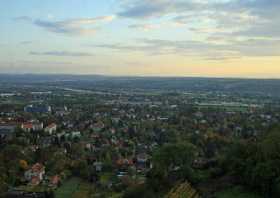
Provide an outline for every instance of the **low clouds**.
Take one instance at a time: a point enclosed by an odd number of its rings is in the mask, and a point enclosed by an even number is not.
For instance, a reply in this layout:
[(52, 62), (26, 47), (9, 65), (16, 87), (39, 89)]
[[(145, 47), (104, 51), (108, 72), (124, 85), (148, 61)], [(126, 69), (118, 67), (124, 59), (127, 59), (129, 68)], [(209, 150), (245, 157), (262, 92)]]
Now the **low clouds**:
[(99, 29), (98, 26), (102, 23), (111, 22), (114, 18), (114, 16), (104, 16), (92, 18), (80, 18), (65, 20), (58, 21), (48, 20), (43, 20), (39, 19), (33, 20), (30, 18), (26, 16), (22, 16), (22, 17), (15, 18), (16, 21), (20, 21), (29, 22), (34, 25), (41, 28), (45, 29), (47, 31), (55, 33), (68, 35), (77, 36), (91, 35), (95, 34), (98, 29)]
[(205, 3), (190, 1), (179, 0), (175, 0), (171, 2), (168, 0), (152, 0), (154, 1), (146, 0), (134, 0), (130, 1), (122, 1), (123, 10), (118, 13), (119, 16), (124, 17), (140, 19), (144, 19), (156, 17), (161, 17), (165, 15), (184, 12), (188, 10), (194, 10), (199, 8), (200, 7), (205, 6)]
[(101, 22), (109, 22), (111, 21), (116, 17), (112, 15), (110, 16), (104, 16), (92, 18), (84, 18), (72, 19), (59, 22), (65, 24), (63, 25), (72, 26), (89, 25), (95, 24)]
[(152, 30), (159, 29), (161, 26), (158, 24), (135, 24), (127, 26), (132, 29), (135, 29), (147, 31)]
[(58, 22), (54, 22), (41, 20), (35, 20), (33, 24), (39, 27), (43, 28), (48, 31), (51, 32), (55, 33), (71, 35), (75, 36), (86, 35), (90, 35), (96, 33), (96, 29), (94, 28), (84, 28), (80, 26), (74, 25), (70, 25), (66, 22), (62, 21)]
[(101, 16), (103, 17), (89, 18), (81, 18), (68, 20), (60, 21), (52, 21), (36, 20), (35, 19), (34, 24), (47, 30), (48, 31), (57, 33), (61, 33), (71, 35), (90, 35), (96, 33), (96, 32), (98, 28), (96, 26), (94, 27), (90, 27), (94, 25), (98, 25), (100, 24), (100, 23), (113, 21), (114, 17), (112, 16)]
[[(276, 56), (280, 55), (279, 49), (280, 29), (280, 1), (278, 0), (184, 0), (175, 0), (171, 2), (167, 0), (121, 0), (121, 10), (118, 14), (120, 17), (134, 19), (137, 23), (128, 27), (133, 28), (151, 30), (155, 27), (159, 27), (158, 19), (165, 20), (165, 24), (170, 23), (176, 24), (178, 28), (185, 28), (196, 35), (200, 35), (200, 41), (195, 41), (190, 39), (190, 41), (168, 41), (168, 39), (158, 42), (150, 41), (150, 43), (145, 43), (147, 48), (149, 48), (148, 52), (157, 50), (175, 54), (185, 54), (189, 55), (197, 54), (207, 59), (212, 57), (217, 60), (232, 57), (236, 58), (256, 56)], [(150, 24), (146, 27), (142, 22), (147, 20), (155, 22)], [(139, 45), (129, 47), (139, 50)], [(127, 46), (122, 46), (119, 48), (130, 48)]]
[(33, 43), (33, 41), (23, 41), (18, 44), (22, 45), (29, 45)]
[(62, 51), (54, 51), (40, 52), (36, 52), (32, 51), (28, 54), (32, 55), (41, 56), (58, 56), (75, 57), (83, 57), (92, 56), (92, 54), (84, 52), (78, 52)]
[(12, 18), (16, 21), (23, 22), (31, 22), (32, 20), (33, 19), (27, 16), (19, 16), (21, 17)]
[[(182, 26), (186, 26), (190, 31), (194, 31), (196, 33), (207, 33), (212, 34), (219, 33), (226, 33), (230, 34), (235, 32), (234, 36), (247, 37), (279, 37), (280, 29), (279, 23), (280, 23), (280, 0), (199, 0), (175, 0), (171, 2), (168, 0), (129, 0), (131, 1), (121, 0), (121, 11), (117, 14), (121, 17), (133, 19), (137, 19), (138, 21), (142, 21), (164, 18), (175, 24)], [(158, 24), (150, 24), (151, 28), (152, 27)]]
[(98, 45), (94, 45), (91, 47), (102, 48), (112, 50), (119, 52), (130, 52), (143, 53), (147, 55), (156, 56), (168, 55), (185, 56), (197, 58), (201, 58), (207, 60), (213, 59), (218, 60), (218, 59), (222, 60), (236, 58), (240, 58), (240, 54), (239, 51), (226, 49), (226, 45), (220, 45), (212, 44), (200, 41), (187, 40), (181, 41), (176, 41), (156, 39), (140, 39), (135, 42), (135, 45), (129, 44), (131, 45), (111, 44), (107, 45), (105, 44)]
[[(14, 20), (20, 22), (30, 23), (49, 32), (72, 36), (76, 36), (93, 35), (98, 31), (101, 25), (113, 21), (117, 17), (119, 21), (125, 20), (125, 23), (118, 23), (118, 33), (114, 31), (110, 32), (115, 42), (106, 43), (95, 45), (93, 47), (127, 53), (134, 52), (140, 52), (149, 55), (163, 55), (170, 54), (180, 56), (186, 56), (205, 59), (206, 60), (216, 60), (235, 59), (245, 57), (280, 56), (280, 24), (280, 0), (171, 0), (118, 0), (119, 7), (117, 12), (111, 15), (91, 18), (78, 18), (63, 20), (54, 20), (54, 18), (44, 19), (32, 19), (27, 16), (16, 17)], [(75, 52), (55, 51), (53, 52), (29, 52), (33, 55), (66, 56), (90, 56), (90, 54)], [(117, 39), (118, 34), (122, 38), (151, 38), (130, 41)], [(132, 30), (134, 35), (122, 35), (122, 28)], [(148, 35), (146, 31), (153, 31), (158, 29), (163, 30)], [(178, 38), (176, 38), (179, 31), (186, 31), (186, 37), (182, 34), (178, 34)], [(175, 29), (173, 34), (171, 27)], [(125, 24), (125, 28), (121, 25)]]
[(156, 39), (141, 39), (134, 42), (135, 44), (131, 44), (123, 45), (119, 43), (113, 44), (105, 44), (93, 45), (90, 47), (101, 48), (116, 51), (122, 53), (133, 52), (138, 53), (142, 53), (148, 55), (155, 56), (174, 55), (206, 60), (221, 61), (232, 59), (239, 59), (245, 57), (255, 57), (276, 56), (280, 56), (280, 40), (255, 39), (251, 39), (239, 40), (233, 39), (229, 40), (225, 43), (212, 42), (218, 39), (213, 37), (212, 40), (201, 41), (187, 40), (176, 41)]

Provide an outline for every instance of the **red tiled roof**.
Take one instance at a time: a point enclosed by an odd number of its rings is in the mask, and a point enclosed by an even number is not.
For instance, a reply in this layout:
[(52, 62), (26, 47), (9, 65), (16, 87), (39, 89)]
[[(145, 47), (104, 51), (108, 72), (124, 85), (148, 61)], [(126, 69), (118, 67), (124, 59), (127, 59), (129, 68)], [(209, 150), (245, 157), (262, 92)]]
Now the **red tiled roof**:
[(49, 128), (47, 129), (52, 128), (57, 126), (55, 125), (57, 124), (53, 123), (49, 125), (45, 128)]
[(37, 163), (33, 165), (31, 169), (32, 169), (33, 172), (42, 172), (44, 170), (44, 166), (42, 164), (38, 163)]
[(57, 185), (59, 183), (60, 177), (57, 175), (56, 175), (52, 177), (50, 182), (55, 185)]
[(40, 181), (39, 177), (32, 177), (31, 184), (32, 185), (37, 185), (41, 182)]
[(22, 126), (22, 128), (27, 128), (32, 129), (33, 128), (33, 124), (31, 123), (23, 123)]

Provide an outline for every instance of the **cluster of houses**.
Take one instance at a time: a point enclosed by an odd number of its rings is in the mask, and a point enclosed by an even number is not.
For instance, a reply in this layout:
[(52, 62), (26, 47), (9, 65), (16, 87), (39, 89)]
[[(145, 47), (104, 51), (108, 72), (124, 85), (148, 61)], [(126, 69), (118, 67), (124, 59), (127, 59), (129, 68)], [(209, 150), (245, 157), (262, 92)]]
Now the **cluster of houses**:
[(25, 171), (24, 176), (25, 181), (31, 186), (36, 186), (42, 183), (47, 183), (49, 187), (56, 188), (60, 184), (60, 180), (61, 180), (59, 175), (50, 176), (46, 176), (45, 167), (43, 164), (39, 163), (35, 163)]
[(52, 123), (48, 125), (44, 128), (44, 124), (43, 123), (38, 121), (39, 120), (30, 120), (32, 121), (25, 122), (21, 124), (21, 129), (26, 132), (37, 131), (39, 131), (43, 130), (47, 133), (51, 135), (56, 132), (57, 128), (57, 125), (54, 123)]
[[(75, 105), (68, 108), (64, 106), (51, 108), (49, 105), (27, 105), (21, 113), (6, 114), (0, 117), (0, 140), (10, 138), (18, 128), (27, 133), (39, 132), (44, 134), (35, 145), (29, 145), (35, 152), (39, 147), (43, 148), (50, 147), (55, 144), (65, 148), (65, 154), (69, 154), (69, 147), (75, 143), (79, 143), (87, 154), (87, 161), (89, 165), (92, 165), (97, 173), (101, 173), (107, 169), (106, 163), (111, 163), (112, 168), (112, 173), (119, 178), (128, 176), (135, 177), (141, 175), (144, 179), (146, 174), (153, 166), (151, 159), (152, 152), (159, 145), (165, 143), (167, 134), (170, 126), (175, 126), (176, 130), (181, 130), (184, 132), (190, 132), (198, 136), (202, 134), (205, 138), (210, 129), (222, 135), (232, 135), (237, 136), (246, 134), (255, 135), (258, 131), (253, 126), (257, 122), (266, 127), (273, 122), (280, 121), (279, 116), (262, 112), (262, 113), (249, 112), (245, 113), (227, 111), (209, 111), (201, 107), (193, 111), (183, 113), (184, 101), (171, 101), (165, 100), (158, 102), (141, 98), (136, 101), (122, 101), (116, 100), (110, 103), (102, 102), (99, 108), (98, 103), (94, 109), (87, 108), (86, 104)], [(35, 163), (27, 169), (23, 176), (29, 185), (35, 186), (45, 183), (52, 187), (56, 187), (60, 181), (60, 177), (56, 175), (49, 177), (43, 164)], [(202, 168), (216, 162), (211, 159), (207, 160), (201, 157), (197, 159), (193, 162), (193, 167)], [(38, 117), (38, 114), (44, 114), (45, 117)], [(24, 117), (25, 112), (29, 117)]]
[(39, 163), (37, 163), (33, 165), (30, 169), (26, 171), (24, 175), (26, 180), (31, 184), (29, 185), (33, 185), (34, 186), (40, 184), (40, 183), (43, 179), (45, 174), (45, 167), (41, 164)]

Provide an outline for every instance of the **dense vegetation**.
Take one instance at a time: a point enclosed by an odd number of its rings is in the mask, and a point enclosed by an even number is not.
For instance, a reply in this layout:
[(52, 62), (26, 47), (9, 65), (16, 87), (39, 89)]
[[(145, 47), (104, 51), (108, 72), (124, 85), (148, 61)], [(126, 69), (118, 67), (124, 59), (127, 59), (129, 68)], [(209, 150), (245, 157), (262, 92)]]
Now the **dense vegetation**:
[[(62, 87), (54, 88), (50, 81), (48, 86), (26, 86), (22, 92), (9, 96), (3, 96), (0, 104), (1, 114), (0, 121), (4, 125), (16, 123), (17, 129), (11, 133), (11, 137), (0, 138), (0, 195), (6, 191), (13, 192), (19, 190), (31, 192), (44, 192), (50, 197), (69, 197), (69, 194), (82, 197), (91, 197), (160, 198), (164, 197), (171, 198), (186, 196), (217, 198), (241, 197), (256, 198), (264, 197), (275, 198), (280, 197), (280, 130), (279, 101), (275, 98), (248, 95), (224, 94), (212, 92), (198, 93), (184, 93), (164, 91), (160, 92), (132, 92), (125, 90), (118, 94), (115, 90), (106, 92), (78, 90), (79, 83), (69, 90)], [(45, 167), (45, 175), (39, 184), (32, 186), (24, 174), (38, 163)], [(57, 123), (57, 130), (50, 134), (43, 129), (26, 131), (21, 128), (22, 124), (33, 120), (43, 123), (44, 127), (52, 123)], [(33, 113), (25, 112), (23, 108), (31, 102), (43, 102), (53, 107), (53, 111), (49, 113)], [(50, 187), (50, 180), (57, 175), (59, 179), (58, 185)], [(35, 87), (37, 92), (43, 89), (46, 93), (31, 93)], [(64, 85), (66, 87), (72, 83), (67, 81)]]
[[(153, 167), (148, 174), (146, 183), (139, 185), (130, 186), (125, 192), (124, 197), (161, 197), (165, 195), (175, 187), (185, 182), (189, 182), (201, 195), (218, 192), (232, 186), (239, 186), (247, 191), (257, 193), (262, 197), (280, 197), (280, 130), (279, 126), (274, 126), (269, 129), (256, 138), (240, 139), (223, 139), (218, 136), (212, 136), (202, 142), (193, 137), (188, 140), (180, 139), (170, 139), (170, 143), (165, 143), (153, 152), (152, 159)], [(67, 156), (59, 148), (53, 147), (46, 149), (41, 149), (34, 153), (25, 149), (25, 143), (21, 141), (22, 132), (18, 131), (16, 139), (8, 145), (1, 148), (0, 157), (0, 188), (1, 192), (5, 191), (9, 185), (17, 185), (21, 183), (20, 177), (28, 165), (28, 163), (41, 162), (46, 164), (49, 171), (54, 174), (62, 172), (67, 175), (72, 175), (88, 180), (94, 171), (89, 168), (87, 164), (85, 151), (79, 145), (74, 143)], [(203, 155), (213, 148), (217, 149), (213, 157), (218, 160), (203, 169), (196, 169), (193, 164), (195, 158), (203, 153)], [(175, 129), (172, 133), (178, 133)], [(222, 179), (227, 177), (227, 181)], [(210, 148), (209, 144), (213, 145)]]
[[(154, 153), (153, 158), (154, 166), (149, 175), (147, 184), (143, 186), (138, 186), (133, 189), (128, 190), (125, 197), (146, 197), (161, 197), (169, 191), (177, 184), (184, 183), (184, 181), (189, 181), (199, 190), (201, 194), (208, 193), (212, 191), (219, 191), (213, 194), (214, 197), (244, 196), (245, 197), (263, 197), (276, 198), (280, 196), (280, 127), (273, 127), (268, 131), (256, 139), (249, 139), (245, 140), (235, 139), (227, 142), (225, 147), (221, 150), (217, 156), (217, 162), (203, 170), (197, 170), (193, 168), (191, 163), (199, 148), (190, 143), (183, 142), (164, 145)], [(232, 188), (233, 187), (236, 189), (226, 192), (224, 188)], [(247, 190), (239, 190), (234, 186), (242, 188)], [(208, 188), (202, 185), (206, 183)], [(223, 181), (222, 178), (229, 178)]]

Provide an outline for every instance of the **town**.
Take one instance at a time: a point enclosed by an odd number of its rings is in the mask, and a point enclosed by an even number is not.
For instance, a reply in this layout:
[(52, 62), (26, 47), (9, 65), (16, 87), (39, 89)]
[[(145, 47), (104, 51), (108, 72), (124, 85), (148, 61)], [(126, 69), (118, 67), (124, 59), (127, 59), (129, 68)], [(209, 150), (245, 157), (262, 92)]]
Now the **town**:
[(280, 198), (280, 0), (65, 0), (0, 0), (0, 194), (0, 198)]
[[(161, 89), (156, 90), (144, 89), (125, 89), (87, 90), (67, 85), (25, 85), (13, 87), (7, 84), (1, 88), (0, 104), (0, 191), (4, 197), (136, 197), (162, 197), (164, 192), (168, 198), (184, 189), (193, 195), (188, 197), (219, 197), (223, 190), (230, 189), (233, 185), (240, 186), (234, 176), (228, 174), (221, 163), (229, 162), (228, 158), (224, 159), (227, 148), (238, 140), (242, 142), (257, 142), (272, 127), (279, 124), (280, 118), (279, 110), (280, 106), (279, 97), (259, 94), (232, 94), (227, 92), (205, 91), (172, 91)], [(143, 190), (147, 195), (141, 195), (141, 189), (148, 185), (154, 190)], [(163, 181), (166, 176), (169, 181)]]

